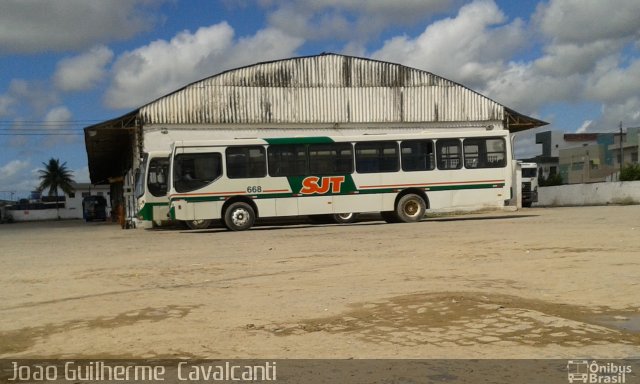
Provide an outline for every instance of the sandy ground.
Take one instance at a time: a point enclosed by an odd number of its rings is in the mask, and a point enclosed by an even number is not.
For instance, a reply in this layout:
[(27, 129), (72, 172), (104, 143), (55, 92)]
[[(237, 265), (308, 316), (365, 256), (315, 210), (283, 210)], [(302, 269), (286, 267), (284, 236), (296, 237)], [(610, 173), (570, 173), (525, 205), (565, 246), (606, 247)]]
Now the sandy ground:
[(385, 224), (379, 220), (349, 225), (290, 225), (258, 227), (239, 234), (215, 228), (201, 231), (171, 230), (123, 230), (111, 224), (72, 221), (0, 225), (0, 358), (35, 357), (67, 358), (150, 357), (253, 358), (603, 358), (640, 357), (640, 206), (538, 209), (430, 219), (416, 224)]

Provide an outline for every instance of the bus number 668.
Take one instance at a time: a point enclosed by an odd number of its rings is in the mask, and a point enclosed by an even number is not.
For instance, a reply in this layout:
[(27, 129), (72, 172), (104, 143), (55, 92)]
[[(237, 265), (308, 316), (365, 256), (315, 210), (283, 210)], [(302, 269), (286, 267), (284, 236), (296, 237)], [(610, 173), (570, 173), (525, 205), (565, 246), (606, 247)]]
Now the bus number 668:
[(248, 192), (246, 193), (258, 193), (262, 192), (262, 190), (261, 186), (248, 186), (246, 191)]

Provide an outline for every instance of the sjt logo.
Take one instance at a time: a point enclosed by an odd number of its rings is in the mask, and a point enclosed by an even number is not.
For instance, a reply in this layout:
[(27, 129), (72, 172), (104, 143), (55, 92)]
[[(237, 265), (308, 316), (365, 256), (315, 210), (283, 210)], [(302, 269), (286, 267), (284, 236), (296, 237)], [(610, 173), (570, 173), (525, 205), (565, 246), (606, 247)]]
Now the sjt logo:
[(302, 181), (302, 187), (300, 193), (305, 195), (312, 194), (324, 194), (330, 191), (333, 193), (339, 193), (341, 188), (342, 183), (344, 182), (345, 178), (344, 176), (338, 176), (326, 177), (320, 178), (316, 176), (309, 176)]

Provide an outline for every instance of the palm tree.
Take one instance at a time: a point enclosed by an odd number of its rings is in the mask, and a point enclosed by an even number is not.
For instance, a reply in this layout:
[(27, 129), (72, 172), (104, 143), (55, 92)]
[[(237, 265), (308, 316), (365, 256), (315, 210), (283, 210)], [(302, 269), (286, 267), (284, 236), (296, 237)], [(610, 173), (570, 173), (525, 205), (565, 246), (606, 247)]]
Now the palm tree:
[(58, 220), (60, 219), (58, 203), (58, 191), (59, 189), (68, 194), (74, 192), (73, 184), (74, 182), (72, 172), (66, 166), (66, 162), (60, 164), (60, 160), (58, 159), (51, 158), (48, 163), (41, 163), (44, 165), (44, 169), (39, 170), (40, 175), (39, 177), (41, 181), (38, 189), (42, 191), (48, 188), (48, 196), (56, 196), (56, 205)]

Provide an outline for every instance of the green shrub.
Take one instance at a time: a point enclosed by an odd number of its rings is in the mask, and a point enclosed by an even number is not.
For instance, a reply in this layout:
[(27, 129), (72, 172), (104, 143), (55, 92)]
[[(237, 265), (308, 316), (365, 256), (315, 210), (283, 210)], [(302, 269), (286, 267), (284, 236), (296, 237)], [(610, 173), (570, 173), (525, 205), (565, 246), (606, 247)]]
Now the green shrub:
[(626, 164), (622, 169), (620, 175), (620, 181), (635, 181), (640, 180), (640, 164)]
[(553, 186), (562, 185), (563, 183), (562, 176), (558, 173), (554, 174), (550, 174), (548, 178), (545, 179), (542, 175), (539, 178), (539, 185), (542, 186)]

